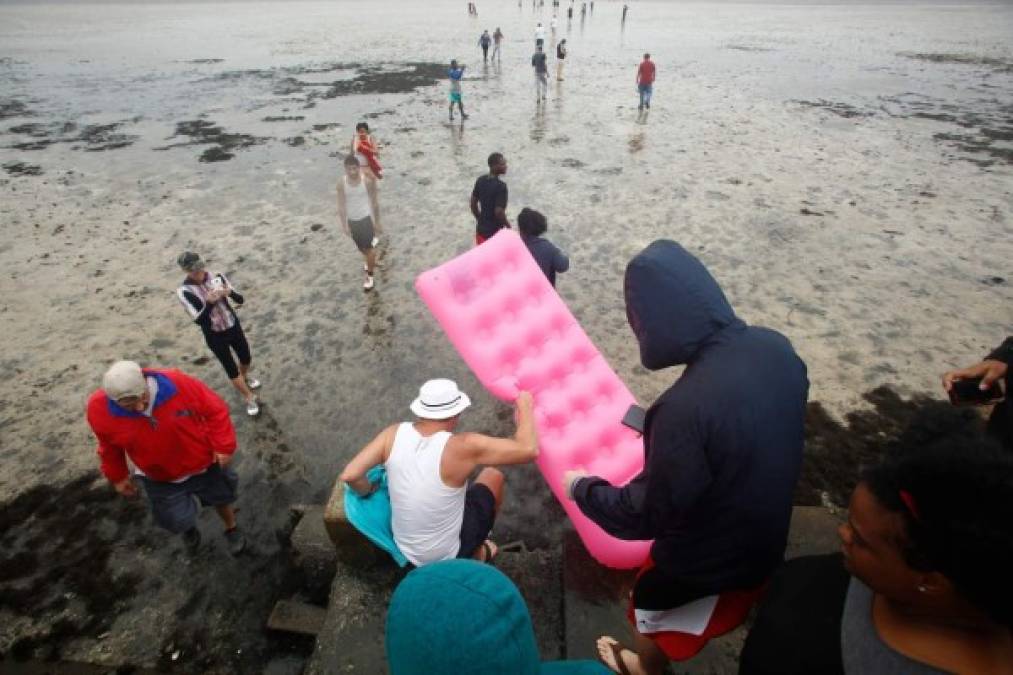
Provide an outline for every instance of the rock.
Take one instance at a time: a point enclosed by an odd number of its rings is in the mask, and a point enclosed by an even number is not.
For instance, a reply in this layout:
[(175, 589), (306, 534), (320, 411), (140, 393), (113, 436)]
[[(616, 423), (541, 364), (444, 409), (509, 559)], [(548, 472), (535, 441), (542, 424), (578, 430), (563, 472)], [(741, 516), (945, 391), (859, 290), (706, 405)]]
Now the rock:
[(840, 542), (836, 529), (844, 520), (843, 516), (835, 516), (828, 509), (818, 506), (797, 506), (793, 508), (785, 559), (789, 559), (802, 556), (830, 553), (839, 550)]
[(326, 618), (327, 610), (317, 606), (293, 600), (280, 600), (275, 605), (267, 622), (267, 628), (274, 630), (316, 636), (320, 631)]

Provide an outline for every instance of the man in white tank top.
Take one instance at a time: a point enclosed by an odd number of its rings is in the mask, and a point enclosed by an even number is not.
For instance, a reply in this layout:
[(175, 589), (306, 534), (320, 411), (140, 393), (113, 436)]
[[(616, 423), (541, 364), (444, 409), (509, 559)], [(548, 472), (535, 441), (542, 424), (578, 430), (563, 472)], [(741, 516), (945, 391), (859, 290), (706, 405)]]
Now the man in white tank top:
[[(534, 424), (532, 396), (522, 391), (516, 401), (516, 430), (511, 438), (497, 438), (475, 433), (453, 434), (461, 414), (470, 404), (470, 399), (449, 379), (436, 379), (424, 383), (410, 408), (418, 419), (387, 427), (363, 448), (342, 471), (340, 479), (359, 494), (366, 496), (376, 488), (366, 477), (368, 470), (381, 463), (385, 466), (392, 510), (392, 529), (395, 541), (404, 555), (416, 566), (457, 557), (491, 561), (497, 550), (488, 537), (503, 497), (505, 475), (490, 466), (530, 463), (539, 455)], [(481, 465), (485, 465), (470, 486), (467, 478)]]
[(337, 198), (338, 220), (346, 235), (350, 236), (365, 259), (366, 278), (363, 285), (364, 290), (371, 290), (374, 285), (374, 272), (376, 264), (375, 247), (378, 242), (377, 236), (382, 232), (379, 220), (379, 208), (375, 177), (362, 171), (354, 154), (349, 154), (344, 161), (344, 175), (337, 181)]

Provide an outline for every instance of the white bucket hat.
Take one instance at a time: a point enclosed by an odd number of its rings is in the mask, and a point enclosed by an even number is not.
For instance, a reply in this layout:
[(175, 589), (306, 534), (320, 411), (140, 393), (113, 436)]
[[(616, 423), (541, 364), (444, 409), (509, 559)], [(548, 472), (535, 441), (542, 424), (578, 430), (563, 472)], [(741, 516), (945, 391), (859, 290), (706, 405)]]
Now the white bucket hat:
[(463, 412), (471, 403), (469, 397), (458, 389), (457, 385), (454, 381), (447, 379), (434, 379), (426, 382), (420, 387), (419, 396), (410, 404), (410, 409), (417, 417), (425, 419), (440, 420), (451, 418)]

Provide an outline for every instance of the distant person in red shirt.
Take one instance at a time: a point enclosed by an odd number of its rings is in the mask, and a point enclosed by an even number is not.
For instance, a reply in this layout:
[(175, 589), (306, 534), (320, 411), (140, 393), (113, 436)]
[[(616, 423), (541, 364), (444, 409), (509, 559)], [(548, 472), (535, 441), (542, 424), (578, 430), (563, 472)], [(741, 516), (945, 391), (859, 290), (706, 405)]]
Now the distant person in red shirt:
[(649, 109), (656, 73), (656, 67), (653, 61), (651, 61), (649, 53), (645, 53), (642, 61), (638, 68), (637, 77), (637, 82), (640, 98), (639, 110)]

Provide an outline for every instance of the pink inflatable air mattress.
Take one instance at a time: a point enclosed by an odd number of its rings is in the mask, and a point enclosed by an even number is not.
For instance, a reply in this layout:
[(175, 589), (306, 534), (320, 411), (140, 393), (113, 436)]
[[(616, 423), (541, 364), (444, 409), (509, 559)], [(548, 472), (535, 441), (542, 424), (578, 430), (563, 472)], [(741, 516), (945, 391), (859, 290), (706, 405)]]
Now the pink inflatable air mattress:
[(517, 233), (504, 229), (487, 242), (417, 277), (416, 289), (468, 366), (495, 397), (512, 402), (520, 389), (532, 392), (540, 450), (537, 463), (549, 486), (569, 516), (589, 553), (602, 564), (616, 568), (637, 568), (646, 558), (651, 541), (624, 541), (613, 538), (582, 514), (577, 506), (562, 494), (562, 477), (566, 470), (582, 468), (619, 486), (626, 483), (643, 469), (643, 439), (620, 423), (634, 397), (587, 336), (534, 261)]

